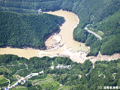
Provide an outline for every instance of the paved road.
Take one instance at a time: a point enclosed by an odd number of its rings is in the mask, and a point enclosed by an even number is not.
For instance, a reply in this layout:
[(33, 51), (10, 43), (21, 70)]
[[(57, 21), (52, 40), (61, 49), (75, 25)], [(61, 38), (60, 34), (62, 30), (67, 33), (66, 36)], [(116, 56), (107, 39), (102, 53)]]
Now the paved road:
[(17, 72), (15, 73), (15, 77), (18, 81), (18, 79), (16, 75), (18, 72), (19, 71), (23, 70), (28, 69), (28, 65), (26, 64), (22, 64), (26, 66), (26, 68), (24, 69), (17, 70)]
[[(10, 80), (6, 78), (8, 81), (9, 82), (8, 87), (10, 87)], [(1, 89), (0, 88), (0, 90), (1, 90)]]
[(86, 25), (86, 27), (84, 29), (88, 31), (90, 33), (91, 33), (97, 37), (101, 40), (102, 40), (102, 37), (97, 34), (94, 32), (88, 29)]
[(17, 72), (15, 73), (15, 77), (18, 81), (18, 79), (16, 75), (19, 71), (23, 70), (27, 69), (26, 68), (24, 69), (17, 70)]

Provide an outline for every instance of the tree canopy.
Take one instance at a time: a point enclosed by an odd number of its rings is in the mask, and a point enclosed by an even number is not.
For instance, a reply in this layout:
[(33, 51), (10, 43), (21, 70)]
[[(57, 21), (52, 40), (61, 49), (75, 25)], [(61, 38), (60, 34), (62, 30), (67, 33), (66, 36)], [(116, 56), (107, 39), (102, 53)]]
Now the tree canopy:
[(0, 47), (8, 46), (20, 48), (27, 47), (37, 48), (41, 49), (41, 48), (45, 47), (44, 41), (48, 35), (49, 36), (54, 32), (58, 31), (59, 30), (59, 26), (64, 22), (64, 18), (62, 17), (55, 16), (48, 14), (40, 14), (36, 15), (32, 14), (23, 14), (11, 12), (0, 12), (0, 17), (1, 15), (0, 20)]

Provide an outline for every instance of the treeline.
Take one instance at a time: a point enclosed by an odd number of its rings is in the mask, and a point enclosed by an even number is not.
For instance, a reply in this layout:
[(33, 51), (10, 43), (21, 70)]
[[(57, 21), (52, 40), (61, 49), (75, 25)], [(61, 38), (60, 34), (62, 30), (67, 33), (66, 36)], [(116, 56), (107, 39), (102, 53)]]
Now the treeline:
[(1, 10), (8, 10), (12, 11), (12, 9), (14, 10), (15, 8), (18, 12), (20, 11), (16, 9), (19, 9), (28, 12), (32, 10), (36, 10), (41, 9), (44, 11), (53, 11), (57, 10), (62, 9), (69, 11), (72, 11), (78, 15), (81, 21), (80, 20), (80, 25), (82, 28), (85, 24), (89, 23), (101, 21), (106, 17), (113, 14), (118, 10), (119, 10), (120, 4), (119, 6), (120, 2), (119, 0), (108, 0), (110, 1), (106, 0), (96, 0), (98, 1), (94, 0), (89, 1), (87, 0), (70, 0), (72, 1), (66, 0), (43, 0), (45, 1), (41, 0), (15, 0), (17, 1), (13, 0), (6, 0), (8, 1), (1, 0), (0, 3)]
[(36, 15), (32, 14), (22, 14), (10, 12), (0, 12), (0, 17), (1, 15), (0, 20), (0, 47), (10, 46), (13, 47), (21, 48), (26, 47), (41, 48), (45, 47), (44, 41), (46, 37), (50, 35), (52, 33), (58, 30), (59, 30), (59, 26), (64, 22), (64, 18), (62, 17), (55, 16), (48, 14), (40, 14)]
[[(54, 75), (54, 79), (63, 85), (68, 86), (70, 86), (70, 90), (99, 90), (99, 86), (102, 86), (102, 88), (105, 86), (119, 86), (120, 84), (120, 59), (111, 61), (96, 61), (94, 65), (95, 65), (95, 68), (93, 68), (92, 64), (93, 63), (88, 60), (87, 60), (82, 64), (74, 62), (73, 63), (70, 59), (61, 57), (53, 57), (55, 58), (43, 57), (42, 58), (34, 57), (29, 59), (21, 58), (15, 55), (0, 55), (0, 66), (4, 66), (2, 67), (0, 67), (0, 74), (5, 76), (6, 78), (10, 79), (11, 83), (17, 80), (16, 79), (14, 76), (17, 70), (24, 69), (24, 70), (19, 71), (17, 74), (23, 77), (31, 73), (37, 73), (43, 70), (44, 70), (44, 75), (43, 75), (36, 77), (31, 78), (31, 80), (43, 78), (45, 78), (47, 74), (52, 74)], [(67, 65), (71, 65), (71, 67), (67, 69), (50, 69), (51, 65), (52, 66), (52, 62), (54, 66), (57, 66), (58, 64)], [(24, 85), (25, 86), (30, 89), (34, 87), (31, 82), (29, 82)], [(28, 65), (28, 69), (25, 69), (26, 67), (25, 63), (26, 64)], [(12, 65), (13, 66), (8, 66), (8, 65)], [(41, 88), (41, 86), (37, 87), (40, 88)], [(17, 66), (14, 66), (15, 65)]]
[(62, 2), (62, 0), (56, 0), (58, 1), (54, 0), (43, 0), (45, 1), (41, 0), (6, 0), (8, 1), (1, 0), (0, 3), (0, 10), (3, 11), (12, 11), (22, 13), (37, 13), (37, 12), (38, 9), (42, 9), (42, 11), (52, 11), (60, 9), (60, 6)]

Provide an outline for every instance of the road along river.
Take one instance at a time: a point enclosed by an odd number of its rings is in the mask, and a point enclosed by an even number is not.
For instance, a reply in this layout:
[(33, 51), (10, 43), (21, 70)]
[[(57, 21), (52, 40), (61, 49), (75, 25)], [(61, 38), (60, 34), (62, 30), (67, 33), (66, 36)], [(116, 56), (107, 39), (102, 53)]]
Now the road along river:
[[(75, 27), (79, 24), (79, 18), (74, 13), (61, 10), (53, 12), (44, 12), (46, 13), (55, 15), (64, 17), (66, 21), (65, 22), (61, 27), (60, 25), (60, 30), (59, 34), (57, 33), (53, 35), (49, 38), (48, 37), (48, 41), (47, 39), (45, 43), (48, 47), (49, 46), (51, 47), (48, 50), (38, 50), (30, 48), (23, 49), (13, 48), (8, 48), (10, 47), (4, 48), (0, 48), (0, 54), (14, 54), (19, 56), (20, 57), (24, 57), (29, 59), (30, 58), (35, 56), (40, 57), (47, 56), (52, 57), (56, 56), (61, 57), (69, 57), (72, 61), (80, 63), (82, 63), (87, 59), (91, 59), (89, 60), (93, 62), (93, 63), (97, 60), (112, 60), (120, 58), (120, 54), (115, 54), (111, 56), (103, 55), (100, 54), (96, 57), (93, 56), (87, 57), (86, 56), (90, 48), (85, 46), (85, 44), (83, 43), (79, 43), (81, 42), (74, 41), (73, 36), (73, 31)], [(50, 46), (54, 46), (55, 47), (52, 47)], [(53, 43), (54, 42), (56, 43)]]
[(88, 32), (93, 34), (93, 35), (101, 40), (102, 40), (102, 37), (94, 32), (88, 29), (87, 26), (91, 25), (89, 23), (84, 29), (88, 31)]

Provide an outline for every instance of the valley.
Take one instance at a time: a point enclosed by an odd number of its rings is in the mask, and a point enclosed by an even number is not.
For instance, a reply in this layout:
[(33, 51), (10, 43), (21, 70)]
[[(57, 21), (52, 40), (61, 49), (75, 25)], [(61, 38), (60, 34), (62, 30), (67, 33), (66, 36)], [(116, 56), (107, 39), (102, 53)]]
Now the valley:
[[(51, 14), (64, 17), (66, 21), (65, 22), (61, 27), (60, 25), (60, 32), (52, 35), (51, 37), (47, 39), (45, 43), (47, 42), (47, 44), (46, 46), (52, 45), (52, 47), (51, 47), (46, 50), (42, 50), (30, 48), (21, 49), (15, 48), (9, 48), (11, 47), (4, 48), (0, 48), (0, 54), (10, 54), (19, 55), (17, 56), (28, 58), (28, 59), (35, 56), (40, 57), (46, 56), (53, 57), (67, 57), (71, 59), (73, 61), (79, 63), (84, 63), (86, 59), (89, 59), (94, 65), (95, 61), (99, 61), (100, 59), (100, 61), (105, 60), (109, 61), (111, 60), (118, 59), (120, 58), (120, 54), (118, 53), (119, 54), (110, 55), (112, 56), (106, 55), (101, 55), (100, 51), (99, 53), (96, 58), (96, 56), (91, 56), (87, 57), (88, 52), (89, 54), (90, 48), (91, 47), (86, 46), (85, 43), (78, 42), (73, 39), (73, 33), (74, 29), (79, 23), (80, 22), (78, 17), (74, 13), (66, 11), (60, 10), (59, 11), (51, 12), (43, 12), (46, 13)], [(100, 38), (101, 40), (101, 37)]]
[(120, 89), (120, 27), (120, 0), (0, 0), (0, 90), (47, 90), (99, 90), (112, 89), (116, 90)]

